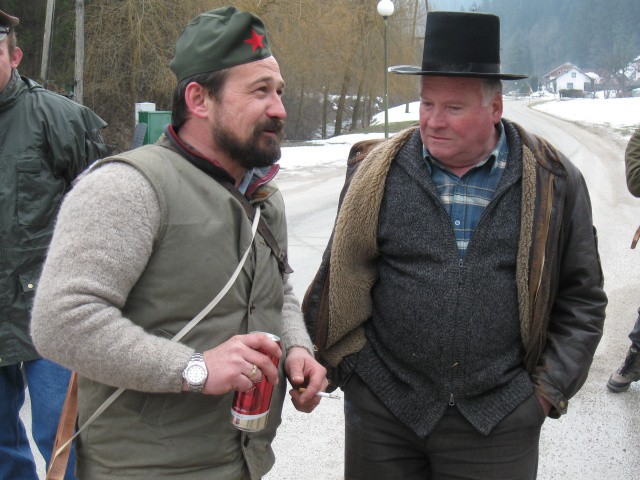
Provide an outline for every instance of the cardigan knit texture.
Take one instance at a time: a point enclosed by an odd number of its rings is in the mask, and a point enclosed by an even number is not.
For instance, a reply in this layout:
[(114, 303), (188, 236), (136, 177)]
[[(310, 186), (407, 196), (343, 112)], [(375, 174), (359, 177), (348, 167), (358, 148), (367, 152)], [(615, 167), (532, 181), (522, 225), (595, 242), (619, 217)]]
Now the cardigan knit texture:
[(372, 290), (372, 317), (365, 325), (367, 344), (358, 356), (356, 371), (370, 388), (393, 413), (422, 437), (428, 435), (443, 415), (448, 405), (456, 404), (468, 421), (485, 435), (534, 391), (523, 365), (524, 349), (521, 341), (516, 284), (516, 264), (520, 223), (521, 183), (521, 145), (512, 144), (506, 168), (493, 198), (484, 210), (481, 221), (475, 229), (464, 259), (460, 259), (450, 219), (442, 204), (428, 171), (420, 160), (421, 140), (417, 131), (399, 151), (387, 174), (385, 189), (379, 211), (377, 235), (379, 254), (377, 265), (378, 278)]

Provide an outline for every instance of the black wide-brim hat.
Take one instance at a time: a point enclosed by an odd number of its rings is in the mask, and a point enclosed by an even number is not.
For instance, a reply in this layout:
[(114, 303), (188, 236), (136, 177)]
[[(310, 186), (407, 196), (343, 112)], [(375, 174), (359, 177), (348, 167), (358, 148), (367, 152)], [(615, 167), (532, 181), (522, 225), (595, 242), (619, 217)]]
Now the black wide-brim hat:
[(401, 74), (445, 76), (490, 78), (509, 80), (523, 79), (529, 75), (522, 74), (508, 74), (500, 72), (500, 22), (498, 16), (489, 14), (438, 11), (428, 13), (425, 34), (422, 67), (402, 65), (389, 68), (389, 72)]

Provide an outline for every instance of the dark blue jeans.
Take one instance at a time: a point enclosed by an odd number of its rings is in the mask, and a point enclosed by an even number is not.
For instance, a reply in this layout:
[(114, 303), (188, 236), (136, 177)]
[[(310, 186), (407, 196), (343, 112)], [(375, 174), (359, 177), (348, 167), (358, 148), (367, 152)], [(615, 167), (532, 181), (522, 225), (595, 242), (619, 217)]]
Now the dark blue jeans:
[[(28, 385), (31, 404), (32, 436), (40, 452), (46, 461), (50, 460), (63, 402), (67, 391), (70, 371), (48, 360), (41, 359), (23, 363), (23, 372), (18, 364), (0, 367), (0, 479), (23, 480), (38, 480), (34, 458), (31, 451), (25, 428), (19, 416), (19, 412), (25, 400), (25, 389)], [(75, 454), (72, 448), (64, 480), (75, 480), (74, 470), (75, 466)], [(27, 385), (23, 382), (26, 376)]]

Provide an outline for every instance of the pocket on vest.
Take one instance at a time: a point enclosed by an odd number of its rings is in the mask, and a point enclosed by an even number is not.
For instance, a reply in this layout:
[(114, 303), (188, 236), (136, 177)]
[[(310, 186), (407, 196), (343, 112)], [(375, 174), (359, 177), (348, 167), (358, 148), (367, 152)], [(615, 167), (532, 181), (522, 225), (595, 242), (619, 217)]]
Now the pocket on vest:
[(155, 426), (159, 425), (164, 412), (167, 399), (166, 395), (162, 394), (149, 394), (146, 395), (142, 409), (140, 413), (139, 420), (145, 423)]

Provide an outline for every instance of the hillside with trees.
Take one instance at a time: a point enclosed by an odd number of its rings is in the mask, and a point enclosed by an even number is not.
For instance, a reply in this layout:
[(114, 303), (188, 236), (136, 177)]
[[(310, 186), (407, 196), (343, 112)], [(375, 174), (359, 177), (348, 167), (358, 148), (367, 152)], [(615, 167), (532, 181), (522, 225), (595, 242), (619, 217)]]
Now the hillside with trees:
[[(288, 113), (287, 139), (306, 139), (343, 133), (350, 129), (366, 127), (371, 116), (379, 111), (383, 84), (383, 21), (372, 0), (338, 0), (323, 3), (313, 0), (238, 0), (233, 3), (240, 9), (254, 12), (264, 20), (268, 28), (271, 47), (280, 65), (286, 84), (283, 100)], [(134, 103), (147, 101), (156, 103), (158, 110), (170, 110), (175, 78), (168, 67), (176, 40), (182, 28), (197, 14), (229, 3), (229, 1), (183, 0), (179, 2), (164, 0), (85, 0), (85, 46), (83, 103), (93, 109), (109, 123), (107, 135), (119, 150), (127, 148), (133, 131)], [(44, 83), (40, 70), (47, 0), (1, 0), (2, 9), (19, 17), (21, 21), (18, 33), (19, 44), (25, 53), (19, 72)], [(76, 0), (56, 0), (51, 60), (47, 86), (62, 93), (74, 82), (75, 8)], [(394, 63), (415, 63), (419, 54), (418, 42), (413, 32), (424, 28), (426, 10), (419, 0), (395, 0), (395, 14), (388, 21), (389, 60)], [(389, 91), (394, 93), (391, 101), (399, 103), (415, 99), (418, 82), (402, 82), (390, 77)]]
[[(75, 10), (78, 3), (84, 3), (85, 42), (83, 102), (109, 122), (107, 139), (121, 150), (128, 147), (133, 130), (134, 103), (151, 101), (161, 110), (169, 110), (175, 79), (168, 66), (176, 39), (184, 25), (197, 14), (231, 2), (207, 0), (56, 0), (49, 70), (44, 79), (41, 73), (42, 48), (47, 0), (0, 0), (0, 8), (19, 17), (21, 21), (18, 31), (19, 44), (25, 53), (20, 72), (63, 94), (74, 86)], [(328, 2), (313, 0), (240, 0), (230, 3), (260, 15), (268, 26), (271, 45), (286, 82), (284, 101), (288, 113), (287, 138), (293, 140), (326, 137), (368, 127), (370, 117), (381, 110), (384, 79), (384, 23), (376, 10), (377, 0), (335, 0)], [(462, 9), (495, 13), (501, 16), (503, 70), (528, 73), (534, 81), (559, 64), (570, 61), (584, 68), (605, 69), (614, 73), (640, 53), (640, 40), (637, 27), (640, 22), (640, 2), (620, 0), (479, 0), (475, 2), (442, 0), (448, 9), (455, 3)], [(420, 64), (425, 19), (429, 8), (439, 9), (437, 0), (394, 0), (395, 12), (388, 20), (388, 64)], [(389, 106), (416, 100), (420, 77), (389, 75)]]
[[(502, 42), (501, 57), (503, 70), (529, 74), (534, 82), (556, 67), (569, 61), (584, 70), (594, 70), (606, 73), (620, 85), (624, 80), (620, 75), (621, 70), (634, 59), (640, 56), (640, 1), (613, 0), (478, 0), (469, 5), (469, 1), (461, 10), (473, 10), (496, 14), (500, 17)], [(439, 2), (434, 0), (431, 5), (438, 9), (451, 8), (452, 0)]]

